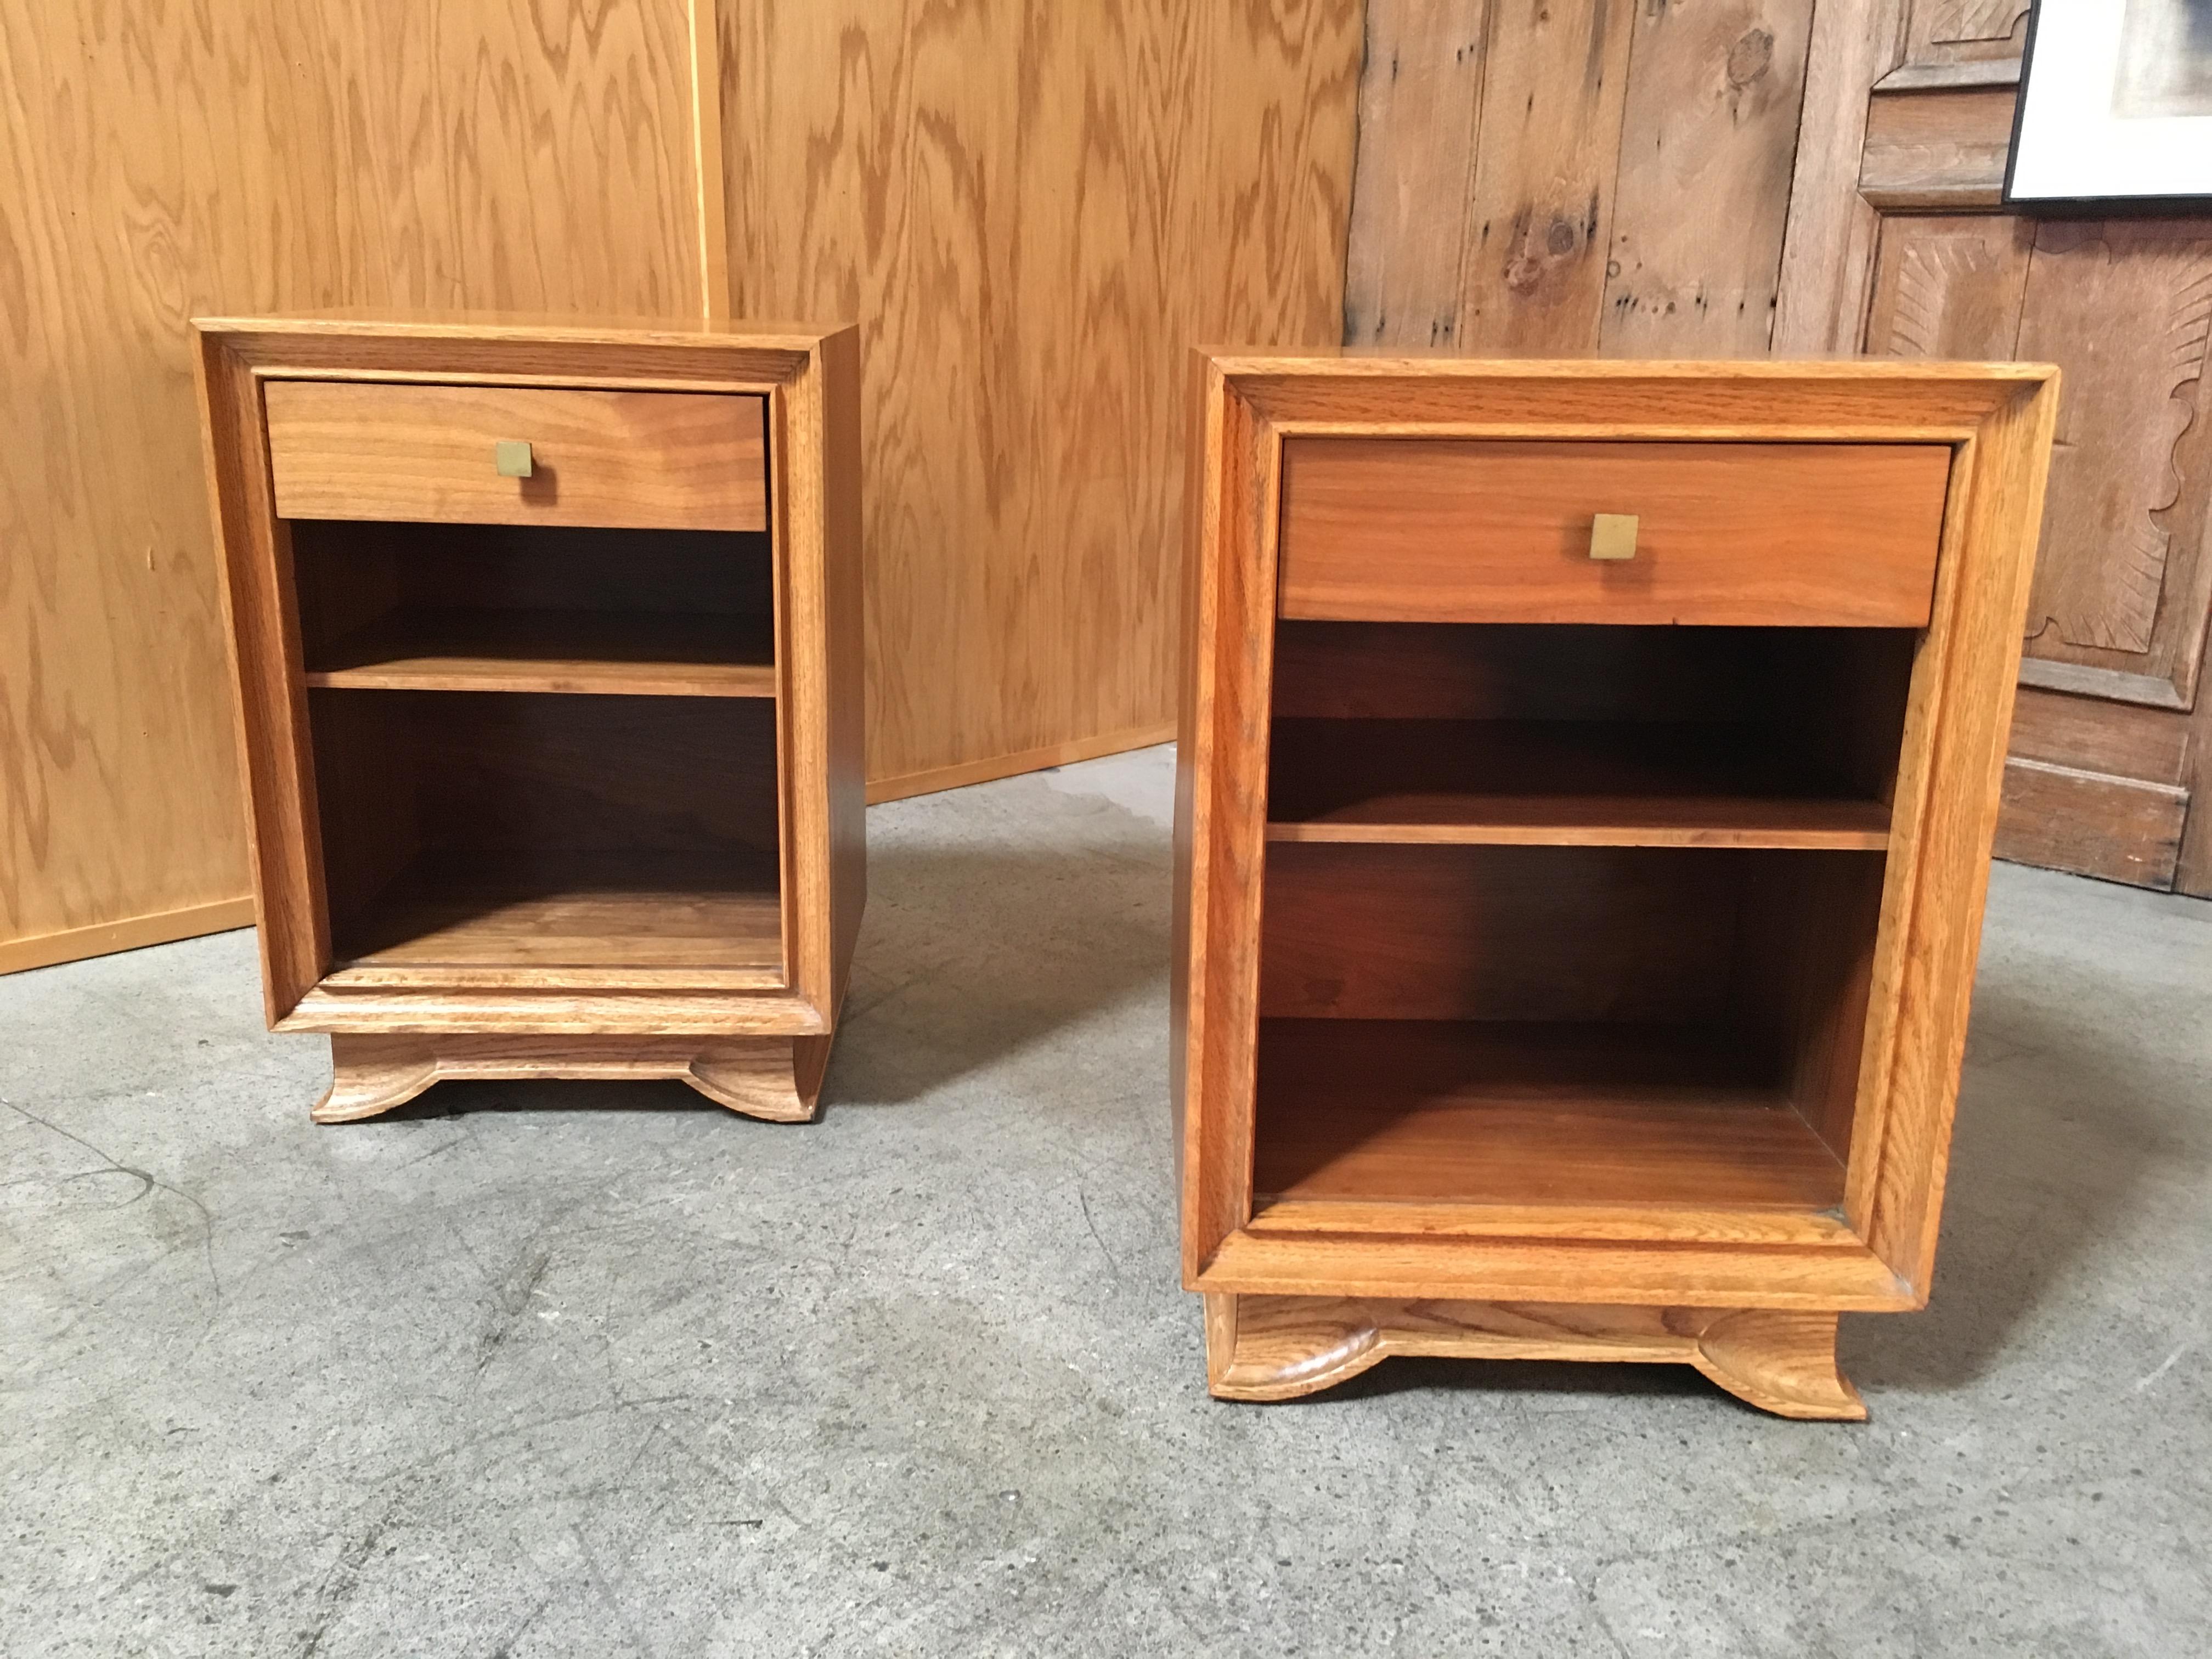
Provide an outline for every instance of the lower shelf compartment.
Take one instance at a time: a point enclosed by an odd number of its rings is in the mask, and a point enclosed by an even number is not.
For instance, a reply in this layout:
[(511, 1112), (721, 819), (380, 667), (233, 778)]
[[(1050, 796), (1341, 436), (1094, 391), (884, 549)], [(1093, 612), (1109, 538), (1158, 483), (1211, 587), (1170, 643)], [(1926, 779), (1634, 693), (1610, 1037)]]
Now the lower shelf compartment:
[(1254, 1176), (1255, 1204), (1277, 1200), (1522, 1206), (1664, 1206), (1824, 1212), (1842, 1203), (1843, 1164), (1790, 1103), (1778, 1058), (1762, 1043), (1725, 1029), (1593, 1024), (1271, 1018), (1260, 1023)]
[(337, 933), (333, 947), (337, 967), (510, 969), (705, 969), (737, 974), (765, 988), (782, 982), (781, 908), (775, 868), (772, 858), (662, 853), (568, 854), (538, 851), (526, 857), (431, 853), (416, 858)]

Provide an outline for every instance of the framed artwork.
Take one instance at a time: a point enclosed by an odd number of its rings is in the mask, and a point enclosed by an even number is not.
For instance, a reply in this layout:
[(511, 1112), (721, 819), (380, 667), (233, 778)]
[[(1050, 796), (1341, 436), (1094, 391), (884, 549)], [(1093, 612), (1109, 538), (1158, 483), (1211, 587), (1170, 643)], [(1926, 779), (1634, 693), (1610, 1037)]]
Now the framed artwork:
[(2007, 204), (2026, 209), (2204, 208), (2212, 202), (2212, 0), (2038, 0), (2032, 16), (2004, 196)]

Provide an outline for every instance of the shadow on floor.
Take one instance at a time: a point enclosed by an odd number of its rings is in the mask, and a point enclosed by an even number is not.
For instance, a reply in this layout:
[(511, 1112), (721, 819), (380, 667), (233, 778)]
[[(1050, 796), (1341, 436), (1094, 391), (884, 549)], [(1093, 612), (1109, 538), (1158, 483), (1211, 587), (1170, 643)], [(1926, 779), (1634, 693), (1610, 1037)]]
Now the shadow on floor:
[(1686, 1364), (1534, 1360), (1492, 1360), (1394, 1355), (1342, 1383), (1316, 1394), (1280, 1402), (1278, 1407), (1327, 1404), (1428, 1390), (1516, 1397), (1549, 1395), (1598, 1401), (1631, 1396), (1707, 1395), (1723, 1401), (1735, 1400)]
[(1984, 1376), (2085, 1257), (2122, 1228), (2147, 1176), (2203, 1158), (2158, 1103), (2183, 1101), (2188, 1091), (2179, 1079), (2154, 1074), (2163, 1061), (2095, 1016), (2103, 988), (2083, 984), (2076, 998), (2046, 988), (2033, 998), (2006, 984), (1984, 984), (1978, 994), (1955, 1134), (1930, 1306), (1918, 1314), (1844, 1319), (1841, 1343), (1845, 1374), (1869, 1389), (1939, 1393), (1962, 1388)]
[[(871, 853), (869, 906), (823, 1095), (824, 1110), (895, 1105), (924, 1097), (1127, 1004), (1126, 1024), (1100, 1030), (1099, 1045), (1123, 1062), (1155, 1063), (1164, 1072), (1168, 1024), (1166, 987), (1170, 927), (1170, 851), (1164, 832), (1116, 808), (1087, 817), (1066, 850), (884, 845)], [(681, 1084), (539, 1081), (443, 1082), (375, 1122), (477, 1111), (726, 1110)], [(1060, 1086), (1079, 1087), (1086, 1054), (1072, 1053)]]
[[(1131, 817), (1122, 832), (1057, 851), (890, 847), (871, 856), (870, 902), (824, 1096), (839, 1106), (897, 1104), (927, 1094), (1061, 1036), (1071, 1045), (1063, 1077), (1070, 1086), (1098, 1058), (1158, 1066), (1164, 1076), (1168, 1041), (1167, 979), (1170, 944), (1170, 863), (1165, 836)], [(1119, 1026), (1100, 1028), (1095, 1046), (1067, 1030), (1120, 1009)]]

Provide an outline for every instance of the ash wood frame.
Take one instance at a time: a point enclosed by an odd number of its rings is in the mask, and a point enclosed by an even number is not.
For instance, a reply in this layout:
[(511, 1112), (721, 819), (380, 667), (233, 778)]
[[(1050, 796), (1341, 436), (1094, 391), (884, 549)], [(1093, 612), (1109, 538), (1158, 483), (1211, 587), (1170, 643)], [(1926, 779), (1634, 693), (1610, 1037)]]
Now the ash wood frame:
[[(266, 1016), (272, 1030), (331, 1033), (340, 1075), (315, 1115), (326, 1121), (371, 1115), (399, 1104), (441, 1076), (680, 1076), (734, 1109), (776, 1119), (811, 1117), (866, 900), (858, 330), (710, 323), (599, 327), (526, 318), (423, 317), (406, 321), (328, 316), (196, 320), (194, 351), (238, 703)], [(544, 975), (538, 986), (489, 985), (467, 969), (334, 972), (289, 526), (276, 514), (261, 386), (284, 379), (727, 392), (765, 398), (775, 591), (783, 984), (775, 990), (736, 990), (714, 974)], [(763, 1053), (782, 1079), (774, 1088), (758, 1082)]]
[[(1811, 1316), (1820, 1327), (1739, 1321), (1730, 1360), (1700, 1367), (1757, 1404), (1807, 1417), (1864, 1415), (1832, 1362), (1836, 1313), (1916, 1309), (1927, 1301), (2033, 550), (2057, 400), (2057, 371), (2033, 364), (1498, 362), (1199, 351), (1192, 366), (1188, 487), (1184, 684), (1178, 770), (1172, 1047), (1184, 1287), (1206, 1296), (1210, 1382), (1223, 1397), (1272, 1398), (1325, 1386), (1392, 1351), (1696, 1360), (1702, 1309)], [(1930, 621), (1914, 656), (1842, 1213), (1802, 1218), (1648, 1210), (1517, 1210), (1444, 1235), (1383, 1206), (1254, 1216), (1252, 1185), (1261, 888), (1283, 439), (1302, 434), (1944, 443), (1954, 453)], [(1668, 1310), (1665, 1350), (1619, 1351), (1654, 1308)], [(1462, 1334), (1439, 1334), (1423, 1308), (1452, 1303)], [(1550, 1315), (1564, 1306), (1583, 1316), (1571, 1328)], [(1807, 1370), (1807, 1340), (1826, 1358)]]

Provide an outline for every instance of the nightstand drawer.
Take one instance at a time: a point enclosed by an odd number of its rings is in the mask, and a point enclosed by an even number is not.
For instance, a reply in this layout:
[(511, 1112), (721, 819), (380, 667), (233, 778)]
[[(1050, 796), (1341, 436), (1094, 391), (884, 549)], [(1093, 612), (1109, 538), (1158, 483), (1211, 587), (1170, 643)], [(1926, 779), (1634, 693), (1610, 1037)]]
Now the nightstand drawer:
[[(1280, 612), (1286, 618), (1387, 621), (1918, 627), (1928, 623), (1951, 453), (1946, 446), (1593, 441), (1536, 442), (1433, 439), (1291, 437), (1284, 443)], [(1601, 515), (1633, 517), (1633, 527), (1615, 523), (1593, 538)]]
[(264, 391), (276, 513), (285, 518), (748, 531), (768, 527), (763, 398), (748, 395), (272, 380)]

